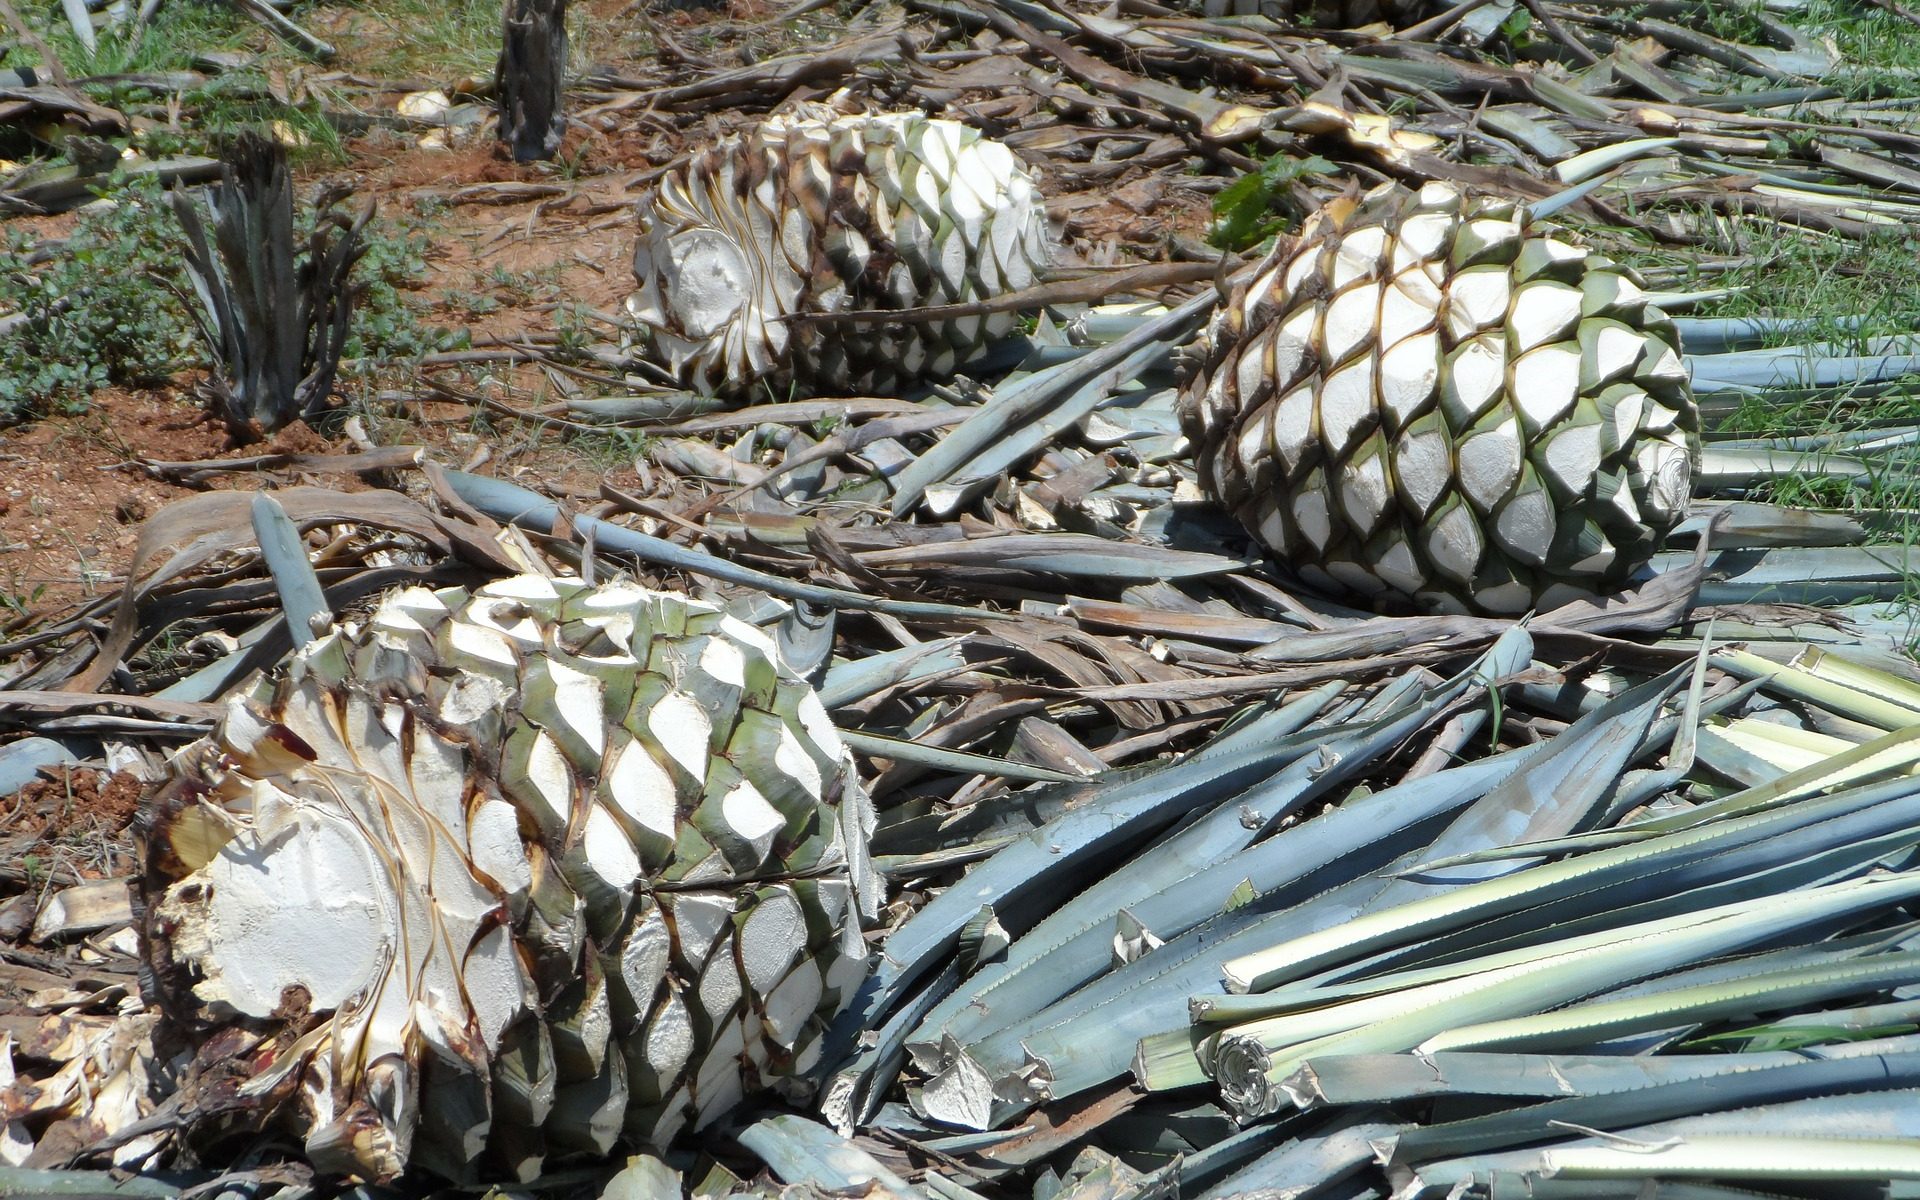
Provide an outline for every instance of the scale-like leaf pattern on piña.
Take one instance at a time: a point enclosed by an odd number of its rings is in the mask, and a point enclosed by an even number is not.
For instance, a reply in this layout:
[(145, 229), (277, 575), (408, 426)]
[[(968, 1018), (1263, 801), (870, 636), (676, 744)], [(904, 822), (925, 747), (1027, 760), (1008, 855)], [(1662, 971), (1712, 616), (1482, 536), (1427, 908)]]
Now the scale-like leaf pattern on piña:
[[(867, 973), (861, 927), (878, 900), (865, 850), (872, 819), (845, 751), (812, 688), (784, 667), (766, 634), (704, 603), (634, 587), (520, 576), (466, 591), (411, 588), (387, 597), (366, 623), (327, 634), (233, 702), (214, 734), (181, 754), (150, 815), (144, 951), (166, 1014), (209, 1071), (229, 1071), (234, 1030), (258, 1037), (239, 1088), (257, 1120), (291, 1121), (317, 1168), (385, 1180), (415, 1166), (458, 1180), (480, 1172), (528, 1179), (554, 1153), (606, 1154), (615, 1141), (660, 1144), (729, 1110), (748, 1093), (807, 1070), (825, 1024)], [(246, 1103), (219, 1119), (245, 1121)]]
[(922, 378), (950, 374), (1018, 327), (1016, 313), (975, 314), (936, 322), (818, 326), (786, 319), (794, 315), (955, 304), (987, 299), (1033, 286), (1051, 256), (1043, 201), (1013, 152), (962, 124), (910, 112), (843, 116), (821, 106), (804, 106), (717, 142), (662, 178), (640, 207), (641, 230), (633, 264), (639, 286), (626, 302), (648, 356), (686, 385), (704, 393), (732, 396), (763, 387), (782, 400), (793, 392), (887, 392)]
[(1529, 221), (1516, 203), (1431, 182), (1416, 192), (1394, 184), (1335, 201), (1307, 220), (1298, 239), (1282, 241), (1212, 322), (1181, 408), (1203, 487), (1311, 586), (1368, 603), (1510, 615), (1616, 590), (1645, 564), (1687, 509), (1699, 421), (1672, 324), (1646, 297), (1632, 273)]

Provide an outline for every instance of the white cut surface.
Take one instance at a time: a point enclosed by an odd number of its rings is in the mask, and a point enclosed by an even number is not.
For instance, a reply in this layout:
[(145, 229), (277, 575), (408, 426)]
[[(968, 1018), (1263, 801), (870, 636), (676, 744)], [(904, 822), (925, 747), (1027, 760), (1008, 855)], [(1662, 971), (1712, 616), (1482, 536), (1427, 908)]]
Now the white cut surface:
[(1321, 437), (1330, 454), (1337, 458), (1347, 456), (1374, 412), (1374, 359), (1368, 356), (1356, 360), (1330, 373), (1323, 381), (1320, 399), (1320, 417)]
[(509, 895), (523, 894), (532, 884), (532, 871), (518, 827), (517, 809), (506, 801), (488, 798), (475, 803), (467, 822), (469, 850), (474, 866), (487, 875)]
[(1428, 428), (1421, 431), (1409, 431), (1401, 436), (1394, 450), (1393, 467), (1399, 492), (1422, 517), (1430, 513), (1449, 487), (1453, 467), (1448, 440), (1440, 428)]
[(575, 670), (560, 662), (549, 659), (539, 664), (551, 681), (555, 714), (568, 732), (586, 745), (596, 759), (604, 753), (606, 727), (603, 702), (604, 686), (599, 678), (587, 673)]
[(795, 710), (802, 729), (824, 758), (835, 764), (846, 757), (845, 746), (816, 692), (809, 687), (801, 697)]
[(1382, 345), (1390, 346), (1416, 334), (1434, 327), (1441, 297), (1422, 271), (1412, 270), (1401, 273), (1382, 293), (1379, 311), (1379, 340)]
[(755, 274), (742, 247), (732, 237), (712, 228), (692, 228), (669, 239), (662, 274), (678, 326), (693, 338), (706, 338), (721, 332), (737, 317), (754, 288)]
[[(161, 909), (181, 922), (175, 950), (195, 960), (203, 977), (194, 990), (204, 1000), (224, 1003), (249, 1016), (266, 1017), (280, 1006), (285, 988), (304, 987), (314, 1011), (331, 1011), (368, 985), (394, 953), (400, 913), (385, 871), (358, 829), (338, 817), (302, 808), (268, 839), (252, 834), (233, 839), (205, 869), (169, 890)], [(197, 904), (185, 900), (181, 893), (198, 888), (205, 898)]]
[(1395, 429), (1416, 418), (1440, 384), (1440, 335), (1429, 330), (1397, 341), (1380, 353), (1380, 406)]
[(1371, 343), (1378, 326), (1381, 303), (1381, 286), (1376, 283), (1358, 283), (1337, 295), (1328, 304), (1323, 323), (1322, 343), (1327, 361), (1336, 364), (1345, 362), (1356, 350)]
[(735, 1012), (743, 997), (743, 986), (738, 970), (729, 952), (715, 955), (710, 959), (697, 984), (696, 991), (698, 1008), (707, 1017), (710, 1027), (715, 1026)]
[(824, 796), (824, 782), (821, 769), (787, 724), (781, 723), (774, 753), (774, 765), (778, 771), (797, 782), (808, 797), (817, 802)]
[(1458, 583), (1469, 584), (1473, 582), (1485, 549), (1485, 543), (1479, 526), (1465, 504), (1455, 504), (1446, 508), (1431, 525), (1427, 534), (1426, 557), (1440, 571)]
[(824, 996), (824, 984), (819, 967), (812, 960), (803, 960), (765, 996), (764, 1004), (766, 1028), (773, 1040), (784, 1048), (791, 1049), (806, 1030), (807, 1022), (820, 1007)]
[(1377, 554), (1375, 570), (1381, 579), (1396, 589), (1406, 593), (1416, 592), (1426, 584), (1426, 577), (1410, 545), (1398, 536)]
[(1310, 385), (1302, 385), (1283, 396), (1274, 406), (1272, 431), (1273, 447), (1286, 475), (1290, 476), (1302, 466), (1308, 447), (1315, 439), (1316, 398)]
[(1385, 252), (1387, 236), (1385, 228), (1379, 225), (1367, 225), (1355, 230), (1341, 239), (1336, 248), (1332, 279), (1335, 288), (1344, 288), (1357, 279), (1372, 278), (1377, 273)]
[(1277, 387), (1287, 387), (1296, 380), (1313, 346), (1319, 317), (1312, 306), (1306, 306), (1282, 323), (1274, 337), (1273, 350), (1273, 373)]
[(714, 637), (705, 640), (700, 653), (699, 666), (702, 671), (723, 683), (736, 687), (742, 687), (745, 683), (745, 659), (741, 647), (735, 642), (724, 637)]
[(1295, 528), (1306, 538), (1316, 551), (1324, 550), (1332, 538), (1331, 514), (1329, 500), (1323, 487), (1304, 490), (1294, 497), (1292, 507)]
[(1580, 368), (1580, 354), (1577, 348), (1562, 343), (1540, 347), (1524, 354), (1514, 362), (1512, 387), (1515, 404), (1529, 433), (1536, 436), (1569, 414), (1577, 400)]
[(1454, 226), (1454, 218), (1449, 214), (1440, 212), (1416, 213), (1402, 221), (1397, 231), (1390, 263), (1391, 268), (1397, 273), (1410, 266), (1435, 259), (1443, 253)]
[(1383, 455), (1375, 452), (1353, 456), (1341, 469), (1340, 483), (1342, 507), (1350, 525), (1363, 537), (1370, 536), (1378, 526), (1392, 502), (1392, 493)]
[(1482, 330), (1496, 327), (1506, 320), (1510, 297), (1510, 279), (1504, 267), (1469, 268), (1456, 273), (1447, 285), (1448, 297), (1444, 312), (1445, 325), (1453, 338), (1462, 340)]
[(1506, 356), (1504, 339), (1496, 335), (1472, 338), (1457, 348), (1449, 360), (1442, 384), (1442, 400), (1454, 428), (1463, 429), (1490, 407), (1506, 391)]
[(620, 949), (619, 976), (637, 1011), (644, 1016), (666, 978), (671, 948), (671, 937), (657, 908), (649, 908), (641, 919), (633, 923)]
[(1491, 513), (1518, 482), (1524, 459), (1518, 421), (1508, 416), (1490, 428), (1464, 439), (1458, 449), (1458, 482), (1461, 491), (1481, 513)]
[(1515, 350), (1522, 353), (1568, 335), (1580, 317), (1582, 295), (1578, 289), (1557, 282), (1539, 281), (1523, 285), (1515, 291), (1509, 329)]
[(668, 693), (655, 703), (647, 715), (648, 728), (669, 757), (697, 780), (704, 782), (710, 762), (711, 724), (707, 713), (691, 695), (677, 691)]
[(766, 800), (762, 793), (746, 780), (741, 780), (724, 795), (721, 802), (721, 814), (727, 825), (739, 837), (753, 847), (758, 859), (764, 861), (770, 853), (774, 840), (786, 823), (785, 817)]
[(511, 926), (504, 922), (491, 928), (474, 943), (463, 964), (461, 972), (466, 994), (479, 1027), (485, 1049), (490, 1052), (497, 1050), (502, 1032), (522, 1012), (526, 984), (513, 942)]
[(1588, 495), (1598, 470), (1601, 454), (1599, 425), (1574, 424), (1557, 432), (1547, 441), (1540, 461), (1544, 468), (1568, 490), (1578, 496)]
[(756, 996), (766, 996), (805, 950), (807, 941), (805, 919), (799, 901), (790, 890), (783, 887), (769, 890), (747, 914), (738, 937), (740, 959), (744, 969), (748, 986)]
[(543, 731), (535, 734), (532, 740), (527, 765), (527, 781), (530, 787), (520, 791), (541, 807), (536, 819), (543, 828), (565, 828), (570, 822), (574, 793), (573, 773), (565, 756), (553, 738)]
[(647, 1024), (642, 1053), (644, 1064), (657, 1075), (659, 1085), (670, 1085), (692, 1057), (695, 1047), (695, 1035), (690, 1015), (684, 1002), (675, 993), (668, 993)]
[(441, 699), (437, 716), (456, 728), (467, 727), (500, 710), (508, 703), (514, 692), (502, 681), (478, 674), (464, 673), (454, 679)]
[(623, 891), (631, 887), (641, 874), (642, 865), (636, 851), (616, 818), (602, 804), (594, 803), (589, 806), (583, 833), (583, 843), (589, 865), (595, 874), (612, 888)]
[(693, 970), (703, 969), (721, 935), (730, 925), (734, 907), (730, 896), (717, 893), (697, 893), (687, 892), (662, 897), (673, 918), (676, 945), (680, 958)]
[(517, 670), (518, 656), (510, 639), (497, 629), (465, 620), (456, 620), (448, 626), (449, 661), (452, 665), (499, 677)]
[(1494, 527), (1496, 538), (1508, 552), (1523, 561), (1536, 566), (1544, 564), (1550, 551), (1555, 529), (1555, 519), (1552, 506), (1544, 488), (1537, 487), (1517, 494), (1496, 515)]
[(672, 778), (654, 758), (648, 747), (637, 740), (629, 740), (619, 749), (605, 780), (608, 794), (620, 811), (641, 828), (670, 842), (677, 834), (677, 792)]
[(1641, 358), (1645, 348), (1646, 336), (1619, 321), (1594, 320), (1582, 330), (1583, 366), (1587, 386), (1599, 386), (1630, 375)]

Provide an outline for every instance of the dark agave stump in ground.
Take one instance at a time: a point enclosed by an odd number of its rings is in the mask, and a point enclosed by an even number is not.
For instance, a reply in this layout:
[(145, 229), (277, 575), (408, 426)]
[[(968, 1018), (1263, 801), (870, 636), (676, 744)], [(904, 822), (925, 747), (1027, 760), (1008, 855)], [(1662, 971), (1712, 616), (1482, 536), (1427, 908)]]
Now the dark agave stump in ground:
[(565, 22), (566, 0), (509, 0), (505, 16), (502, 49), (496, 72), (500, 140), (508, 146), (515, 161), (523, 162), (550, 159), (558, 152), (566, 126), (564, 92), (567, 45)]

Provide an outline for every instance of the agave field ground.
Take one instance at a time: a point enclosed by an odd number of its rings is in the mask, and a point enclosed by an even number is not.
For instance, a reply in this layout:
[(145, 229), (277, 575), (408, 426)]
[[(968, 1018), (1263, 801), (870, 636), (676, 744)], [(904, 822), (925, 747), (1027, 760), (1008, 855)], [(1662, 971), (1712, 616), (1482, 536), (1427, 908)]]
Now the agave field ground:
[[(1920, 13), (1894, 0), (1269, 0), (575, 0), (558, 151), (520, 163), (496, 140), (497, 0), (167, 0), (143, 5), (11, 0), (0, 27), (0, 1195), (404, 1200), (431, 1195), (1021, 1197), (1899, 1197), (1920, 1195), (1920, 707), (1912, 492), (1920, 433)], [(190, 247), (200, 191), (244, 154), (291, 163), (298, 245), (360, 247), (318, 406), (293, 422), (234, 420), (234, 395), (275, 365), (270, 336), (201, 338), (210, 257)], [(643, 234), (731, 203), (830, 248), (768, 286), (807, 293), (918, 238), (968, 284), (772, 321), (717, 351), (633, 264)], [(1340, 368), (1385, 363), (1391, 322), (1446, 346), (1561, 354), (1567, 403), (1543, 418), (1531, 376), (1499, 375), (1477, 408), (1449, 357), (1410, 416), (1339, 420)], [(874, 239), (869, 211), (825, 205), (801, 166), (764, 189), (686, 168), (730, 134), (800, 143), (810, 120), (834, 164), (899, 139), (874, 189), (913, 177), (924, 219)], [(1417, 477), (1413, 438), (1443, 418), (1460, 445), (1502, 421), (1530, 439), (1470, 555), (1456, 529), (1469, 500), (1407, 502), (1406, 535), (1361, 520), (1366, 485), (1478, 496), (1464, 457)], [(1255, 398), (1310, 407), (1298, 446), (1239, 437)], [(1392, 265), (1432, 279), (1355, 323), (1334, 310)], [(1530, 503), (1563, 562), (1488, 551)], [(1573, 500), (1552, 447), (1588, 437), (1613, 456)], [(967, 234), (975, 209), (1020, 193), (1032, 238)], [(977, 174), (914, 139), (1003, 145)], [(1498, 294), (1475, 326), (1449, 292), (1468, 271)], [(1332, 554), (1314, 513), (1352, 525)]]

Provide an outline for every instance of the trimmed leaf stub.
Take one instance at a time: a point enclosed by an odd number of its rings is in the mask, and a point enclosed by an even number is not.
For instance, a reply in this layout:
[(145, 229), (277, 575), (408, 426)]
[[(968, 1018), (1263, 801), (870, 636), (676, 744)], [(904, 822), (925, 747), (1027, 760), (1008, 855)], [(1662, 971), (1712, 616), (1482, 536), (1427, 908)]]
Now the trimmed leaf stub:
[(1616, 591), (1645, 565), (1687, 509), (1700, 420), (1672, 325), (1627, 270), (1532, 222), (1515, 202), (1430, 183), (1415, 192), (1394, 183), (1335, 201), (1310, 218), (1296, 240), (1282, 241), (1216, 317), (1202, 346), (1203, 366), (1184, 395), (1182, 412), (1203, 487), (1236, 515), (1266, 548), (1313, 586), (1366, 603), (1511, 615)]
[(868, 971), (861, 927), (877, 900), (865, 844), (873, 821), (845, 751), (813, 689), (783, 665), (765, 633), (710, 606), (676, 595), (522, 575), (467, 591), (412, 588), (389, 596), (363, 626), (343, 625), (232, 702), (217, 730), (176, 757), (173, 779), (150, 808), (144, 949), (167, 1021), (233, 1102), (202, 1113), (203, 1134), (275, 1123), (300, 1135), (319, 1169), (378, 1180), (420, 1168), (456, 1180), (483, 1175), (529, 1179), (551, 1154), (607, 1154), (616, 1143), (661, 1145), (813, 1065), (820, 1032)]
[(928, 118), (917, 112), (843, 116), (812, 104), (728, 137), (663, 178), (640, 208), (641, 231), (633, 265), (639, 288), (626, 300), (647, 356), (685, 385), (706, 394), (739, 395), (764, 387), (783, 400), (792, 391), (882, 394), (925, 377), (951, 374), (1018, 327), (1015, 313), (976, 314), (927, 323), (812, 324), (791, 318), (808, 314), (963, 304), (1019, 291), (1035, 284), (1051, 257), (1044, 205), (1030, 178), (1010, 149), (957, 122)]

